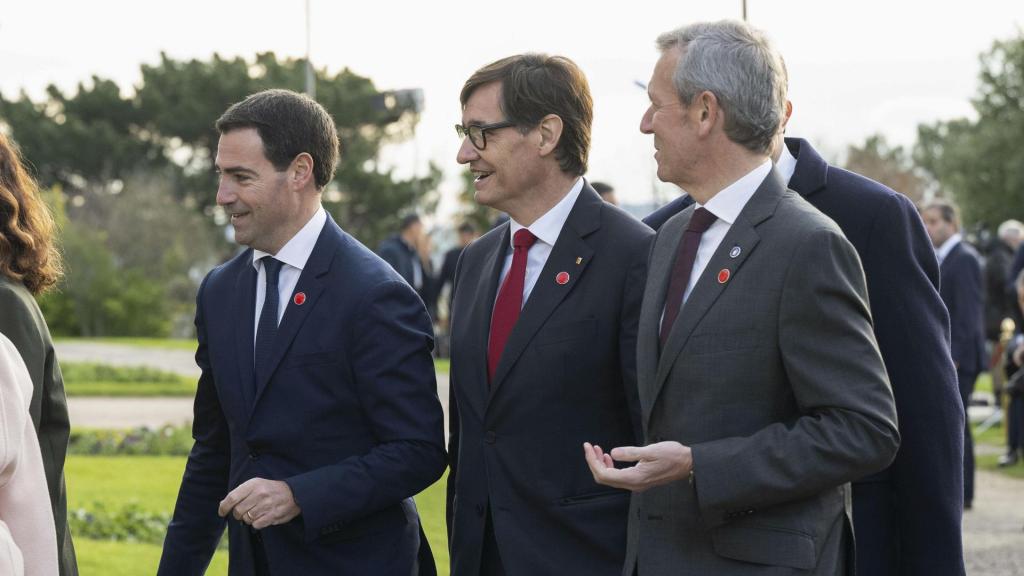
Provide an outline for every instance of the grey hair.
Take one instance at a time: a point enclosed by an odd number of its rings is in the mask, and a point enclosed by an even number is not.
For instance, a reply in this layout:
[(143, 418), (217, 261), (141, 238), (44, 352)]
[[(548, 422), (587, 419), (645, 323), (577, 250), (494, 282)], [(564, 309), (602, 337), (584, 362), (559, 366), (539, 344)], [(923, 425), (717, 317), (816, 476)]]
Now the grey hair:
[(1024, 225), (1019, 220), (1011, 219), (1000, 224), (997, 230), (997, 234), (1000, 239), (1019, 238), (1024, 236)]
[(681, 102), (689, 107), (697, 95), (705, 91), (714, 94), (725, 113), (725, 132), (730, 140), (754, 152), (770, 153), (773, 139), (779, 131), (784, 115), (787, 96), (787, 71), (782, 59), (764, 33), (742, 22), (724, 20), (718, 22), (693, 24), (659, 35), (656, 45), (663, 53), (678, 47), (682, 52), (673, 76), (673, 82)]

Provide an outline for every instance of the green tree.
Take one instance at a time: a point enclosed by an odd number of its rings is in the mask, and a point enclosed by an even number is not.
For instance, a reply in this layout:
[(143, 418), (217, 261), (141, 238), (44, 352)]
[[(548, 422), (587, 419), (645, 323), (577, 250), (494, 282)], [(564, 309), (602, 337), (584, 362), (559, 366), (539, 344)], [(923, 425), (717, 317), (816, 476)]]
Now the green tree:
[[(142, 80), (131, 94), (111, 81), (94, 76), (90, 83), (80, 84), (71, 96), (50, 85), (44, 99), (35, 102), (24, 93), (11, 101), (0, 96), (0, 116), (35, 167), (44, 188), (58, 183), (69, 196), (82, 198), (70, 204), (71, 219), (82, 205), (105, 193), (118, 192), (131, 174), (160, 171), (174, 197), (207, 214), (214, 212), (216, 177), (212, 169), (218, 136), (213, 123), (229, 105), (265, 88), (303, 89), (305, 59), (279, 59), (269, 51), (249, 60), (239, 57), (228, 59), (215, 55), (209, 60), (176, 60), (162, 53), (158, 64), (141, 66)], [(323, 69), (316, 71), (317, 99), (335, 118), (342, 146), (342, 163), (325, 196), (325, 205), (350, 232), (372, 247), (397, 225), (400, 211), (432, 208), (441, 171), (432, 165), (426, 176), (401, 180), (391, 171), (382, 169), (378, 160), (381, 146), (410, 139), (420, 116), (414, 99), (402, 99), (376, 89), (371, 80), (345, 69), (333, 75)]]
[(945, 192), (951, 194), (961, 207), (964, 220), (968, 224), (983, 222), (996, 223), (1009, 218), (1024, 219), (1024, 32), (1016, 37), (995, 42), (990, 50), (980, 56), (981, 69), (978, 91), (972, 103), (977, 115), (977, 120), (961, 119), (920, 126), (914, 156), (917, 162), (935, 177)]
[(915, 203), (920, 203), (931, 185), (930, 181), (914, 163), (911, 155), (900, 146), (890, 146), (883, 135), (875, 134), (867, 138), (862, 146), (849, 146), (844, 167), (849, 170), (861, 174), (886, 185), (896, 191), (905, 195)]

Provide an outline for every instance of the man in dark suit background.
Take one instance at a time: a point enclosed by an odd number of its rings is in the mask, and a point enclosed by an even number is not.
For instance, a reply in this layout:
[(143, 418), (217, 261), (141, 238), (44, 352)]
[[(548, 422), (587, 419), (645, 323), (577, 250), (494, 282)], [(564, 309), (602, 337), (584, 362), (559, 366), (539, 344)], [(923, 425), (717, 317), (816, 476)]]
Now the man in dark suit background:
[(453, 286), (458, 262), (464, 249), (479, 236), (474, 224), (468, 222), (464, 222), (457, 227), (458, 244), (446, 252), (444, 256), (440, 273), (437, 279), (437, 297), (439, 297), (445, 286)]
[[(864, 277), (857, 254), (836, 225), (785, 186), (769, 159), (785, 113), (786, 80), (782, 61), (763, 34), (740, 22), (694, 24), (662, 35), (657, 42), (662, 53), (648, 86), (651, 103), (641, 122), (641, 132), (653, 134), (659, 178), (687, 190), (697, 203), (668, 220), (660, 229), (652, 249), (638, 333), (638, 379), (645, 438), (643, 447), (616, 447), (607, 455), (600, 446), (585, 445), (586, 458), (598, 482), (634, 490), (625, 575), (853, 574), (848, 482), (889, 465), (898, 444), (893, 398), (871, 328)], [(637, 463), (621, 470), (612, 459)]]
[[(777, 169), (789, 187), (836, 222), (857, 251), (865, 272), (876, 339), (887, 369), (897, 408), (901, 445), (893, 464), (885, 471), (853, 482), (853, 508), (859, 572), (875, 575), (913, 575), (964, 574), (961, 532), (963, 425), (964, 418), (955, 371), (949, 353), (949, 318), (938, 292), (940, 271), (931, 244), (915, 206), (904, 196), (872, 180), (827, 164), (806, 139), (783, 138), (780, 132), (773, 154)], [(693, 203), (692, 197), (682, 195), (643, 220), (657, 230), (664, 222)]]
[(377, 250), (378, 255), (394, 268), (416, 291), (427, 306), (430, 313), (434, 316), (435, 283), (428, 258), (424, 253), (430, 253), (426, 246), (429, 241), (424, 232), (422, 222), (418, 214), (411, 214), (404, 217), (401, 222), (399, 232), (383, 240)]
[(314, 100), (286, 90), (267, 90), (232, 106), (216, 123), (220, 136), (216, 164), (221, 177), (216, 199), (230, 217), (237, 241), (250, 248), (206, 276), (197, 296), (197, 363), (202, 370), (197, 390), (191, 451), (164, 546), (159, 573), (172, 576), (204, 573), (227, 523), (231, 575), (274, 574), (332, 575), (341, 573), (414, 576), (436, 572), (411, 498), (441, 476), (445, 465), (443, 422), (430, 352), (432, 332), (423, 304), (408, 285), (387, 264), (339, 228), (321, 207), (321, 192), (332, 177), (338, 156), (338, 142), (332, 117)]
[[(940, 295), (949, 313), (951, 340), (951, 354), (955, 365), (963, 409), (966, 414), (977, 377), (987, 366), (984, 349), (984, 298), (981, 259), (976, 250), (964, 241), (960, 232), (959, 211), (953, 203), (943, 200), (936, 200), (924, 206), (921, 213), (939, 262), (941, 278)], [(965, 417), (963, 459), (964, 508), (971, 508), (974, 493), (974, 463), (973, 444), (969, 421)]]
[(450, 422), (449, 533), (453, 576), (502, 575), (618, 575), (624, 559), (628, 492), (597, 486), (577, 452), (583, 440), (597, 438), (606, 443), (636, 442), (638, 433), (635, 367), (636, 326), (651, 231), (626, 213), (602, 201), (585, 180), (593, 106), (585, 77), (576, 65), (564, 57), (529, 54), (502, 59), (476, 71), (461, 92), (462, 122), (456, 129), (464, 139), (457, 158), (474, 172), (476, 201), (507, 213), (512, 217), (466, 248), (457, 270), (453, 300)]

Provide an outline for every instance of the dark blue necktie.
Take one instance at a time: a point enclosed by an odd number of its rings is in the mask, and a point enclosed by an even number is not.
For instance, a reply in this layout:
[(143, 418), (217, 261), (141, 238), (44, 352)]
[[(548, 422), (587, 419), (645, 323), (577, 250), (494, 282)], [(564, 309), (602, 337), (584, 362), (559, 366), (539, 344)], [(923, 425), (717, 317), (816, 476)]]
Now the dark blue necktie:
[(278, 327), (278, 311), (279, 301), (278, 280), (282, 263), (271, 257), (264, 257), (262, 260), (266, 278), (266, 290), (265, 297), (258, 323), (256, 341), (254, 350), (255, 364), (255, 379), (254, 386), (258, 386), (257, 382), (264, 376), (263, 372), (271, 354)]

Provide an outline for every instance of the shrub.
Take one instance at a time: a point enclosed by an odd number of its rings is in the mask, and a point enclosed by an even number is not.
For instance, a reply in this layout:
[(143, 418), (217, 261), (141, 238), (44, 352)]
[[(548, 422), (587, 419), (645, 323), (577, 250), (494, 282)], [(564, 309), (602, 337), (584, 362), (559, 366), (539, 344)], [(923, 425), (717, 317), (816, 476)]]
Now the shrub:
[(73, 430), (70, 436), (68, 454), (82, 455), (188, 455), (193, 443), (190, 427), (165, 426), (157, 429), (142, 427), (129, 430), (107, 430), (101, 429)]

